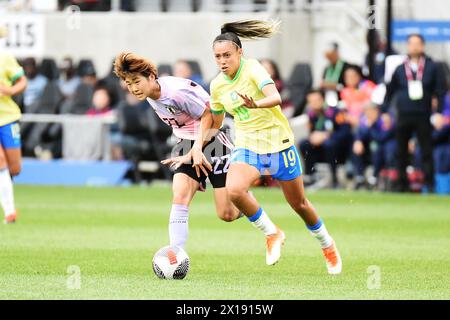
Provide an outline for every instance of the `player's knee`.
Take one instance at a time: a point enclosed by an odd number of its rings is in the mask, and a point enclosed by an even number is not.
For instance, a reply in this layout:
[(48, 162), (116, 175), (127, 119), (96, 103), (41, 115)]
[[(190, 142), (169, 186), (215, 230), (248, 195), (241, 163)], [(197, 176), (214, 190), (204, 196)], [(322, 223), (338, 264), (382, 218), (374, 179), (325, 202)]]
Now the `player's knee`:
[(235, 216), (233, 212), (223, 212), (219, 214), (219, 218), (223, 221), (227, 222), (231, 222), (235, 220)]

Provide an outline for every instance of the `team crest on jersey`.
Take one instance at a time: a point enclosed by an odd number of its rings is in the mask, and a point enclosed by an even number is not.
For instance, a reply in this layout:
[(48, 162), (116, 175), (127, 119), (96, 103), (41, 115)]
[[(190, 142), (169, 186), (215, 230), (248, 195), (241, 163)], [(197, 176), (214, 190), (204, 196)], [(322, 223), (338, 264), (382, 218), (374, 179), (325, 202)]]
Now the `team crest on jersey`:
[(166, 110), (172, 114), (173, 115), (177, 114), (176, 113), (176, 108), (175, 110), (174, 106), (166, 106)]
[(237, 92), (236, 91), (232, 91), (234, 92), (231, 92), (230, 96), (231, 94), (231, 97), (232, 101), (236, 101), (238, 98)]

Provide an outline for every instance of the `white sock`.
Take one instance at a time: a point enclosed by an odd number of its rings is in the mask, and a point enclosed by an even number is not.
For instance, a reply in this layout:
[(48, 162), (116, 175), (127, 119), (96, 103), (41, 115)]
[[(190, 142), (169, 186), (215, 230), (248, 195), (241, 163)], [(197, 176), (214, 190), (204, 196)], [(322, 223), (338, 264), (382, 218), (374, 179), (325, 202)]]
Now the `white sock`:
[(319, 221), (315, 226), (307, 226), (311, 233), (319, 242), (322, 248), (326, 248), (330, 247), (333, 243), (333, 240), (329, 234), (324, 224), (320, 218)]
[(260, 207), (256, 214), (250, 217), (247, 217), (248, 219), (252, 224), (254, 226), (263, 232), (266, 236), (277, 233), (277, 229), (276, 227), (269, 217), (261, 207)]
[(169, 232), (170, 244), (171, 246), (175, 245), (183, 248), (187, 240), (188, 234), (188, 206), (177, 204), (173, 204), (170, 215), (169, 228)]
[(14, 197), (12, 180), (8, 169), (0, 169), (0, 202), (4, 212), (5, 216), (11, 215), (16, 212), (14, 201)]

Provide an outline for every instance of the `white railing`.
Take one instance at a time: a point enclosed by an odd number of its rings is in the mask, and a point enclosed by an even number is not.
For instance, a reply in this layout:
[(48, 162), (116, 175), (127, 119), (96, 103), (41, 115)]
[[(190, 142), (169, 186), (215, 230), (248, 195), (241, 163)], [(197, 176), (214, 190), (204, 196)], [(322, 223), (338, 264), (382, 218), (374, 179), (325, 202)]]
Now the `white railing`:
[(32, 114), (28, 113), (24, 115), (23, 113), (20, 121), (23, 122), (46, 123), (58, 123), (62, 124), (68, 122), (91, 122), (107, 124), (109, 125), (115, 123), (117, 120), (115, 115), (113, 114), (106, 116), (98, 116), (80, 115), (66, 114), (62, 115), (54, 114)]

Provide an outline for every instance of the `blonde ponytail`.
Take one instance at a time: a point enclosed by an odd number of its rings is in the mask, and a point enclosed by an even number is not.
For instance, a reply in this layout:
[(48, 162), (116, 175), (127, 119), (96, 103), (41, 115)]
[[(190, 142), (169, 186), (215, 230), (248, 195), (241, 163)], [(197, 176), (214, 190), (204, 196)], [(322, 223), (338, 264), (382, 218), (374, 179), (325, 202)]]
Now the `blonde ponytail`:
[(242, 20), (224, 24), (221, 28), (221, 34), (215, 38), (214, 43), (218, 41), (231, 41), (236, 44), (239, 48), (243, 48), (240, 39), (241, 38), (251, 40), (259, 39), (264, 38), (269, 38), (278, 32), (281, 22), (278, 20), (267, 21), (255, 20)]
[(221, 29), (221, 34), (228, 32), (235, 33), (239, 37), (245, 39), (251, 39), (249, 40), (264, 38), (270, 38), (274, 34), (278, 32), (280, 24), (280, 21), (277, 20), (273, 21), (247, 20), (242, 20), (240, 21), (232, 22), (224, 24)]

